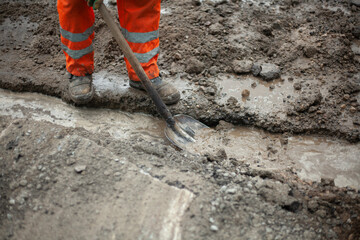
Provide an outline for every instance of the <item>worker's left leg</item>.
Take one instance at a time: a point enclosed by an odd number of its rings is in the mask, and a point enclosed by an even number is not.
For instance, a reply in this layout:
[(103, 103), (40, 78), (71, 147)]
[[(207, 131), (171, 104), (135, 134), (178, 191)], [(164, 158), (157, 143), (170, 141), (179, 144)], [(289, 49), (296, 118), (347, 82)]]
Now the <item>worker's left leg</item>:
[[(160, 10), (160, 6), (161, 0), (117, 0), (119, 17), (122, 32), (129, 44), (135, 55), (141, 64), (145, 72), (149, 78), (154, 84), (160, 96), (166, 104), (172, 104), (178, 102), (180, 98), (180, 93), (175, 87), (170, 84), (163, 81), (160, 76), (157, 61), (159, 53), (159, 32)], [(130, 86), (144, 90), (143, 86), (127, 59), (125, 57), (125, 60), (130, 80)]]
[(95, 19), (93, 9), (87, 6), (86, 0), (57, 0), (57, 8), (59, 16), (61, 39), (61, 45), (66, 58), (66, 66), (67, 70), (70, 74), (70, 81), (68, 87), (68, 92), (72, 100), (76, 103), (83, 104), (91, 100), (93, 96), (94, 92), (91, 75), (94, 69), (94, 52), (92, 44), (92, 41), (94, 37), (94, 23)]

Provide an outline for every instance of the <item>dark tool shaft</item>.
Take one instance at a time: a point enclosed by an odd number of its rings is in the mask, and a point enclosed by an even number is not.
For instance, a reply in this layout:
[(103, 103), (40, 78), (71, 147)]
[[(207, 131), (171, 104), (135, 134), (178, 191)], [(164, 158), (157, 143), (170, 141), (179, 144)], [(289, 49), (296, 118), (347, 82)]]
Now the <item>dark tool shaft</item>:
[(144, 86), (149, 95), (154, 102), (160, 114), (166, 121), (169, 126), (174, 126), (175, 122), (172, 115), (163, 102), (143, 69), (121, 32), (119, 28), (115, 23), (113, 19), (105, 5), (101, 4), (99, 10), (102, 16), (120, 47), (124, 54)]

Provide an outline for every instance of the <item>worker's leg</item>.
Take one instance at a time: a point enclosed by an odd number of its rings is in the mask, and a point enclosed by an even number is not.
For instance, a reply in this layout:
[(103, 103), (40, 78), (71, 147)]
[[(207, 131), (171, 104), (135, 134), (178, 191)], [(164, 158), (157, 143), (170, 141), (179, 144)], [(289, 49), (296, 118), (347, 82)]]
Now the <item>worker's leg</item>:
[(92, 41), (94, 37), (93, 27), (95, 19), (93, 9), (87, 6), (86, 0), (58, 0), (57, 7), (59, 15), (61, 38), (61, 45), (66, 57), (66, 65), (68, 72), (76, 76), (84, 76), (87, 74), (92, 74), (94, 69), (94, 52), (92, 44)]
[(61, 39), (61, 45), (66, 58), (66, 65), (67, 71), (71, 74), (68, 89), (68, 94), (73, 101), (78, 104), (84, 104), (90, 101), (94, 94), (94, 89), (92, 85), (92, 74), (94, 70), (94, 52), (92, 44), (92, 41), (94, 37), (93, 24), (95, 19), (93, 9), (87, 6), (86, 0), (57, 0), (57, 7), (59, 16)]
[[(117, 0), (118, 4), (118, 10), (121, 29), (131, 48), (140, 62), (149, 78), (152, 79), (159, 76), (159, 70), (157, 64), (159, 49), (159, 32), (158, 32), (160, 17), (160, 0)], [(140, 81), (127, 60), (125, 59), (130, 80)]]
[[(129, 44), (135, 55), (141, 64), (145, 72), (154, 84), (160, 96), (166, 104), (172, 104), (178, 102), (180, 98), (180, 92), (170, 84), (163, 82), (159, 74), (159, 70), (157, 62), (159, 51), (159, 32), (160, 10), (160, 6), (161, 0), (117, 0), (119, 17), (122, 32)], [(125, 59), (130, 81), (130, 86), (140, 89), (144, 89), (135, 72), (126, 58)]]

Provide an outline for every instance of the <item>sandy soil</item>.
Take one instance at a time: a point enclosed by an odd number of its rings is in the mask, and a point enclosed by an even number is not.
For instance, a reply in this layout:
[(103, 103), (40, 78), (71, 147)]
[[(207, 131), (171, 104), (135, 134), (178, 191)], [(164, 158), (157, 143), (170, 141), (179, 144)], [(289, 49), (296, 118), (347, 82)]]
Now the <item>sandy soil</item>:
[[(148, 96), (129, 88), (122, 55), (102, 20), (97, 16), (96, 23), (94, 84), (97, 96), (84, 109), (71, 106), (65, 91), (67, 80), (64, 58), (60, 46), (56, 4), (28, 1), (7, 1), (0, 4), (0, 87), (14, 91), (43, 93), (63, 100), (35, 94), (17, 94), (0, 90), (0, 239), (276, 239), (360, 239), (360, 204), (357, 155), (360, 137), (360, 9), (358, 1), (251, 1), (195, 1), (163, 1), (160, 31), (161, 51), (159, 62), (163, 75), (181, 90), (183, 100), (170, 108), (171, 112), (188, 114), (215, 128), (207, 150), (198, 155), (178, 151), (169, 144), (162, 133), (163, 121), (143, 114), (158, 115)], [(315, 180), (310, 176), (316, 168)], [(117, 10), (111, 6), (114, 17)], [(239, 130), (238, 125), (248, 126)]]

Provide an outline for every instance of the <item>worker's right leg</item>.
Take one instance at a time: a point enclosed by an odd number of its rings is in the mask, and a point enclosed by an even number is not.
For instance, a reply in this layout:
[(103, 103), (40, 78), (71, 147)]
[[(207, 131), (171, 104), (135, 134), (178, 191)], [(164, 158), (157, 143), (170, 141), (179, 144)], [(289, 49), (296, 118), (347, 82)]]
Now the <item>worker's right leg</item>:
[(93, 31), (95, 19), (93, 9), (87, 6), (86, 0), (57, 0), (57, 7), (59, 15), (61, 38), (61, 45), (66, 58), (66, 67), (71, 76), (68, 90), (71, 98), (75, 103), (83, 104), (91, 100), (94, 94), (94, 90), (92, 84), (92, 79), (91, 75), (94, 69), (94, 52), (92, 44), (92, 41), (94, 37), (94, 31)]
[[(163, 80), (159, 73), (159, 69), (157, 63), (159, 52), (159, 32), (160, 10), (161, 0), (117, 0), (119, 19), (122, 32), (132, 50), (139, 61), (145, 72), (153, 84), (165, 104), (172, 104), (177, 103), (180, 99), (180, 92), (171, 84)], [(130, 80), (130, 86), (138, 89), (145, 90), (137, 75), (126, 58), (125, 60)]]

